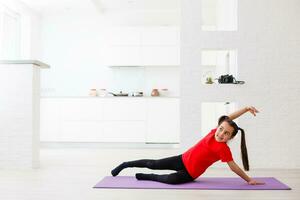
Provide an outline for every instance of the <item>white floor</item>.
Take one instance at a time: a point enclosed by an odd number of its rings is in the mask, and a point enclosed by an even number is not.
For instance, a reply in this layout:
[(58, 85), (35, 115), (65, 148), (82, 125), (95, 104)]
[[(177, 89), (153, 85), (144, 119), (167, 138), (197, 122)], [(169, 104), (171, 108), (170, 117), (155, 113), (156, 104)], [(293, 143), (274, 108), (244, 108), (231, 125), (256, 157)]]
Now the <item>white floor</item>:
[[(229, 199), (233, 200), (242, 199), (275, 199), (282, 200), (299, 199), (300, 193), (300, 170), (253, 170), (248, 174), (256, 176), (272, 176), (277, 178), (290, 186), (294, 189), (290, 191), (238, 191), (194, 190), (149, 190), (133, 189), (129, 190), (125, 189), (93, 189), (92, 187), (104, 176), (110, 175), (110, 170), (122, 161), (144, 158), (160, 158), (173, 155), (179, 153), (177, 149), (109, 149), (100, 149), (72, 148), (64, 149), (51, 148), (41, 150), (41, 168), (36, 170), (0, 170), (0, 200), (54, 200), (58, 199), (83, 200), (128, 200), (137, 199), (150, 200), (169, 199), (176, 200), (180, 199), (184, 200), (219, 199)], [(204, 176), (236, 176), (228, 170), (218, 169), (209, 169)], [(120, 175), (133, 175), (137, 172), (150, 172), (146, 169), (126, 169)]]

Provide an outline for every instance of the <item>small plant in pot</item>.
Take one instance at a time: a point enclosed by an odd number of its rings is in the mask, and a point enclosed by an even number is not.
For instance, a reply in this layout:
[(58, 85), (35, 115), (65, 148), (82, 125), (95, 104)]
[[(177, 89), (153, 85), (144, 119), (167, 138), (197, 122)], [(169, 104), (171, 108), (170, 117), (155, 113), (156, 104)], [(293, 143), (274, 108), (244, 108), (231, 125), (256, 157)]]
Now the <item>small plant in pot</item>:
[(214, 82), (213, 83), (213, 78), (211, 77), (207, 77), (206, 80), (206, 84), (213, 84)]

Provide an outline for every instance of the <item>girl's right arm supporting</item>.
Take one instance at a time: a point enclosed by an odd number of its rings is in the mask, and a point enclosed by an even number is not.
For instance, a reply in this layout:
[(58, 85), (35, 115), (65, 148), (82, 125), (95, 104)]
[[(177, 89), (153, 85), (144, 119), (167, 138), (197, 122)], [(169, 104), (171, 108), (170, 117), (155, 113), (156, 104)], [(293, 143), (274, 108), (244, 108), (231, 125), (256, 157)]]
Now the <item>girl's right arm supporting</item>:
[(245, 113), (249, 111), (250, 112), (255, 116), (257, 115), (255, 114), (259, 112), (255, 107), (251, 106), (247, 107), (245, 107), (234, 112), (228, 115), (228, 117), (232, 120), (233, 120), (237, 118)]
[(233, 172), (234, 172), (246, 181), (248, 184), (253, 185), (259, 185), (264, 184), (263, 182), (259, 182), (255, 180), (250, 178), (234, 161), (229, 161), (231, 162), (227, 162), (228, 165)]

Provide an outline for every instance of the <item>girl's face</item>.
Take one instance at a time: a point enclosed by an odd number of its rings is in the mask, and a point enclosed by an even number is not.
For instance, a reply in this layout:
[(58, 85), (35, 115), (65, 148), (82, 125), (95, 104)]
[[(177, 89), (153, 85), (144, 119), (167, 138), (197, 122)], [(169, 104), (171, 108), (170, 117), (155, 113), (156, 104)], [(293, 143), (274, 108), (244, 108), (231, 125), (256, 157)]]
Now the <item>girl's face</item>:
[(217, 142), (226, 142), (231, 139), (232, 134), (234, 130), (234, 128), (229, 125), (228, 122), (225, 121), (221, 123), (217, 129), (217, 130), (215, 134), (215, 138)]

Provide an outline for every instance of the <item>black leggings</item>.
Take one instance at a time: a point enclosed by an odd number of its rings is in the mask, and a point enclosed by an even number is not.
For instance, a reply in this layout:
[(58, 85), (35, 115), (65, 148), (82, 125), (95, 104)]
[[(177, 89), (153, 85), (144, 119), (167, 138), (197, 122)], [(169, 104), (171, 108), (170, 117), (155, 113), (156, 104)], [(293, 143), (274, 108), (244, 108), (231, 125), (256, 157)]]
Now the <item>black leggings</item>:
[(186, 169), (183, 163), (181, 154), (177, 156), (175, 156), (161, 159), (157, 160), (149, 159), (145, 159), (127, 162), (124, 163), (124, 168), (129, 167), (137, 167), (162, 170), (173, 170), (177, 171), (177, 172), (169, 174), (164, 174), (160, 175), (156, 174), (144, 174), (140, 173), (136, 174), (136, 178), (139, 180), (150, 180), (164, 183), (173, 184), (178, 184), (183, 183), (190, 182), (194, 180), (189, 174)]

